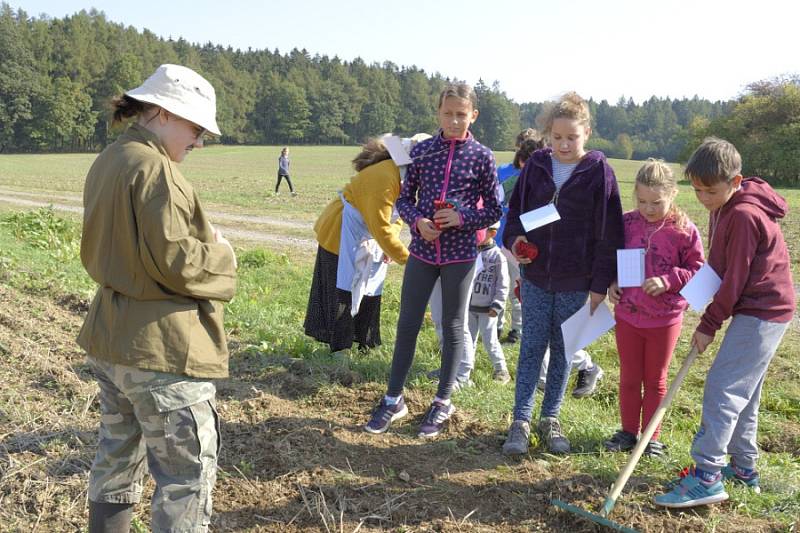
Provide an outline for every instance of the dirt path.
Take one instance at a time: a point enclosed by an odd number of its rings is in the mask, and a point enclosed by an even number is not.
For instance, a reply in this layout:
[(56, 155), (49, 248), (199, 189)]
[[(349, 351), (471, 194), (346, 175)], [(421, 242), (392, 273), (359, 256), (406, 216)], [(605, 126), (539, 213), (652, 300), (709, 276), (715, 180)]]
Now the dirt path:
[[(273, 231), (260, 231), (249, 227), (254, 226), (268, 226), (274, 228), (281, 228), (311, 231), (311, 224), (294, 222), (263, 216), (233, 214), (211, 210), (206, 213), (233, 243), (242, 242), (269, 243), (292, 247), (300, 247), (310, 250), (316, 249), (317, 244), (314, 239), (281, 235), (277, 234)], [(35, 193), (17, 191), (0, 188), (0, 202), (28, 208), (37, 208), (51, 206), (58, 211), (81, 214), (82, 210), (82, 197), (75, 195), (69, 195), (61, 193), (40, 191)]]

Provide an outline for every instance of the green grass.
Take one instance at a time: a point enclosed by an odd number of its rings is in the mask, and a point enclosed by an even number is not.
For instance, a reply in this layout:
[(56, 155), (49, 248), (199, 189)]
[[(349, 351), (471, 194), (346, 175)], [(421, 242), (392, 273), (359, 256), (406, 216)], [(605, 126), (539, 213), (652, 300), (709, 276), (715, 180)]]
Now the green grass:
[[(383, 345), (366, 356), (342, 354), (332, 360), (323, 346), (308, 339), (301, 331), (313, 265), (307, 260), (258, 248), (240, 250), (240, 278), (237, 294), (226, 310), (226, 328), (248, 347), (244, 353), (265, 360), (273, 355), (304, 359), (321, 368), (339, 367), (357, 372), (364, 381), (384, 385), (390, 363), (399, 303), (399, 291), (402, 269), (392, 264), (383, 300)], [(273, 186), (278, 147), (215, 147), (192, 154), (181, 169), (197, 188), (205, 204), (226, 210), (311, 222), (352, 173), (348, 160), (355, 155), (356, 147), (301, 147), (292, 149), (293, 174), (299, 197), (267, 197), (260, 192)], [(777, 520), (790, 531), (800, 515), (800, 370), (797, 355), (800, 351), (800, 330), (796, 323), (789, 330), (771, 366), (762, 398), (759, 437), (764, 453), (758, 465), (763, 477), (764, 494), (756, 495), (737, 489), (732, 491), (734, 513)], [(589, 473), (611, 483), (625, 460), (623, 455), (599, 452), (599, 444), (619, 426), (617, 398), (618, 368), (614, 336), (607, 334), (589, 348), (593, 357), (606, 371), (606, 384), (594, 398), (579, 400), (566, 398), (562, 414), (565, 428), (578, 453), (552, 462), (553, 467)], [(26, 289), (88, 296), (93, 288), (75, 253), (65, 254), (63, 247), (34, 247), (34, 239), (7, 224), (0, 226), (0, 280)], [(667, 459), (644, 459), (635, 476), (657, 483), (668, 479), (680, 468), (690, 462), (688, 450), (699, 421), (704, 376), (713, 355), (716, 343), (691, 371), (665, 421), (662, 440), (670, 445)], [(0, 156), (0, 187), (24, 191), (51, 190), (79, 194), (93, 155), (10, 156)], [(506, 428), (513, 403), (513, 387), (492, 383), (489, 359), (480, 346), (474, 378), (477, 387), (456, 393), (455, 400), (460, 408), (476, 416), (499, 434)], [(432, 328), (426, 320), (408, 386), (427, 396), (435, 392), (434, 385), (424, 377), (424, 372), (438, 366), (438, 349)], [(795, 280), (800, 273), (800, 190), (780, 189), (793, 209), (782, 225), (792, 255)], [(640, 162), (611, 161), (618, 175), (624, 206), (632, 208), (633, 177)], [(678, 201), (705, 234), (707, 215), (694, 198), (691, 188), (683, 182)], [(688, 348), (688, 338), (699, 317), (689, 312), (671, 371), (673, 376)], [(639, 504), (649, 505), (641, 491), (626, 491), (626, 497)], [(517, 347), (505, 347), (512, 374), (516, 367)], [(318, 394), (335, 394), (336, 385), (323, 385)], [(6, 219), (11, 211), (0, 206), (0, 217)], [(510, 153), (499, 154), (501, 162), (510, 161)], [(77, 222), (73, 217), (73, 235), (77, 234)]]
[[(193, 184), (207, 207), (228, 212), (264, 216), (285, 220), (312, 223), (323, 208), (354, 173), (349, 161), (357, 154), (358, 148), (353, 146), (291, 147), (293, 182), (299, 194), (292, 199), (284, 183), (279, 196), (273, 194), (279, 146), (212, 146), (192, 153), (180, 167), (183, 173)], [(0, 155), (0, 188), (29, 192), (49, 191), (80, 196), (86, 174), (96, 154), (44, 154), (40, 155)], [(779, 190), (793, 208), (781, 223), (789, 245), (793, 274), (800, 280), (800, 189), (783, 189)], [(611, 159), (617, 176), (624, 209), (633, 209), (633, 187), (635, 174), (642, 162)], [(682, 181), (677, 201), (705, 236), (708, 214), (696, 200), (689, 184)], [(496, 152), (498, 164), (511, 162), (513, 152)], [(675, 174), (682, 176), (681, 165), (672, 164)]]

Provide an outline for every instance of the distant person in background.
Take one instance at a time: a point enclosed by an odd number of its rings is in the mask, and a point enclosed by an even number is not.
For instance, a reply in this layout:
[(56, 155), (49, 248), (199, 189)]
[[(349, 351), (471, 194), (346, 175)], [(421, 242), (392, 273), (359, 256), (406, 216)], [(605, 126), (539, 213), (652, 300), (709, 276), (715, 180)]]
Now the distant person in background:
[(234, 296), (236, 281), (236, 259), (230, 243), (210, 223), (193, 188), (176, 166), (195, 148), (202, 148), (205, 133), (220, 135), (216, 120), (215, 89), (196, 72), (178, 65), (162, 65), (140, 86), (112, 101), (114, 123), (133, 117), (134, 123), (96, 158), (85, 180), (81, 261), (98, 287), (77, 340), (86, 351), (92, 372), (99, 385), (100, 423), (97, 450), (89, 475), (89, 533), (127, 533), (131, 526), (133, 507), (142, 498), (144, 474), (149, 470), (156, 483), (151, 503), (152, 532), (206, 531), (210, 522), (220, 440), (213, 379), (228, 377), (228, 352), (221, 304)]
[(290, 177), (289, 169), (290, 167), (289, 150), (287, 146), (281, 149), (281, 154), (278, 160), (279, 165), (278, 168), (277, 179), (275, 187), (275, 194), (279, 194), (279, 189), (282, 179), (285, 179), (288, 185), (292, 196), (296, 196)]
[[(393, 161), (384, 143), (379, 139), (370, 139), (352, 162), (357, 173), (344, 187), (337, 198), (331, 201), (316, 221), (314, 228), (319, 245), (314, 270), (304, 326), (305, 333), (319, 341), (328, 344), (332, 352), (351, 348), (354, 340), (363, 351), (381, 344), (380, 327), (380, 312), (382, 285), (385, 268), (384, 257), (405, 265), (409, 252), (398, 236), (402, 225), (393, 208), (401, 189), (401, 175), (406, 171)], [(430, 137), (426, 134), (419, 134), (403, 142), (408, 151), (418, 141)]]

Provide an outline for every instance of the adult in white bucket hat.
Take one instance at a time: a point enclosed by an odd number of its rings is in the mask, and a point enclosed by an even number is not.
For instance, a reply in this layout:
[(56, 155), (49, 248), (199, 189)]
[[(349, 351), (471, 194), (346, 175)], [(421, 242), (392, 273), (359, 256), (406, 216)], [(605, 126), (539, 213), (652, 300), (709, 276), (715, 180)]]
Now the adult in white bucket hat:
[(205, 532), (210, 521), (219, 439), (213, 379), (228, 376), (228, 354), (223, 326), (222, 302), (230, 300), (235, 292), (236, 261), (232, 246), (211, 226), (191, 185), (176, 166), (195, 148), (202, 147), (205, 133), (218, 134), (214, 90), (206, 80), (187, 67), (163, 65), (141, 85), (112, 101), (114, 122), (134, 119), (126, 131), (97, 157), (85, 180), (81, 258), (86, 271), (99, 285), (78, 338), (99, 386), (101, 417), (98, 445), (89, 480), (89, 533), (130, 531), (133, 506), (141, 500), (143, 475), (149, 470), (157, 484), (151, 501), (151, 530)]

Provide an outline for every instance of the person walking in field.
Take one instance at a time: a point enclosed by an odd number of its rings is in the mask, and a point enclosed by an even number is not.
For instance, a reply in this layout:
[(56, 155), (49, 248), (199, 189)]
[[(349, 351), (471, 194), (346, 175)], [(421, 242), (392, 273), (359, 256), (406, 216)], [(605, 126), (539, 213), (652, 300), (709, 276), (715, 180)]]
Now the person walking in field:
[(101, 417), (97, 450), (89, 475), (89, 533), (124, 533), (130, 530), (133, 506), (142, 499), (144, 474), (149, 470), (156, 483), (151, 503), (151, 528), (153, 532), (207, 531), (210, 521), (220, 439), (213, 379), (228, 377), (228, 358), (222, 303), (234, 297), (237, 261), (230, 243), (211, 225), (194, 190), (177, 167), (195, 148), (202, 148), (205, 134), (218, 135), (215, 90), (205, 79), (189, 68), (169, 64), (160, 66), (142, 85), (113, 100), (113, 122), (134, 119), (129, 128), (99, 155), (88, 172), (84, 189), (84, 216), (80, 260), (99, 286), (77, 339), (98, 382)]
[[(646, 427), (666, 393), (668, 368), (682, 328), (683, 313), (688, 304), (679, 292), (703, 264), (703, 248), (697, 228), (675, 202), (678, 191), (677, 181), (670, 167), (661, 160), (649, 159), (636, 174), (634, 195), (638, 208), (624, 214), (625, 248), (643, 250), (645, 279), (640, 287), (620, 288), (615, 280), (609, 289), (609, 301), (615, 305), (616, 339), (620, 362), (619, 407), (622, 427), (603, 444), (608, 451), (629, 451), (636, 445), (640, 429)], [(658, 439), (660, 432), (659, 426), (643, 452), (651, 457), (663, 455), (665, 447)]]
[[(430, 294), (437, 279), (441, 279), (444, 341), (440, 379), (436, 395), (423, 418), (418, 435), (425, 438), (438, 436), (455, 409), (450, 399), (456, 372), (456, 366), (461, 359), (464, 346), (464, 316), (471, 288), (477, 253), (476, 231), (489, 226), (500, 219), (502, 212), (498, 199), (495, 160), (490, 150), (476, 141), (468, 129), (478, 117), (476, 94), (468, 84), (448, 85), (440, 95), (437, 114), (441, 131), (433, 138), (419, 143), (411, 152), (412, 162), (409, 166), (397, 203), (399, 214), (411, 227), (412, 239), (409, 248), (410, 256), (405, 267), (395, 345), (387, 390), (363, 430), (372, 433), (383, 433), (396, 421), (408, 413), (402, 393), (416, 351), (416, 343)], [(481, 197), (484, 203), (482, 209), (476, 205)]]
[(291, 196), (296, 196), (296, 192), (294, 190), (290, 176), (289, 170), (290, 166), (289, 151), (289, 147), (283, 147), (280, 155), (278, 159), (278, 164), (277, 179), (275, 187), (275, 195), (279, 194), (279, 188), (282, 180), (285, 179), (290, 190)]

